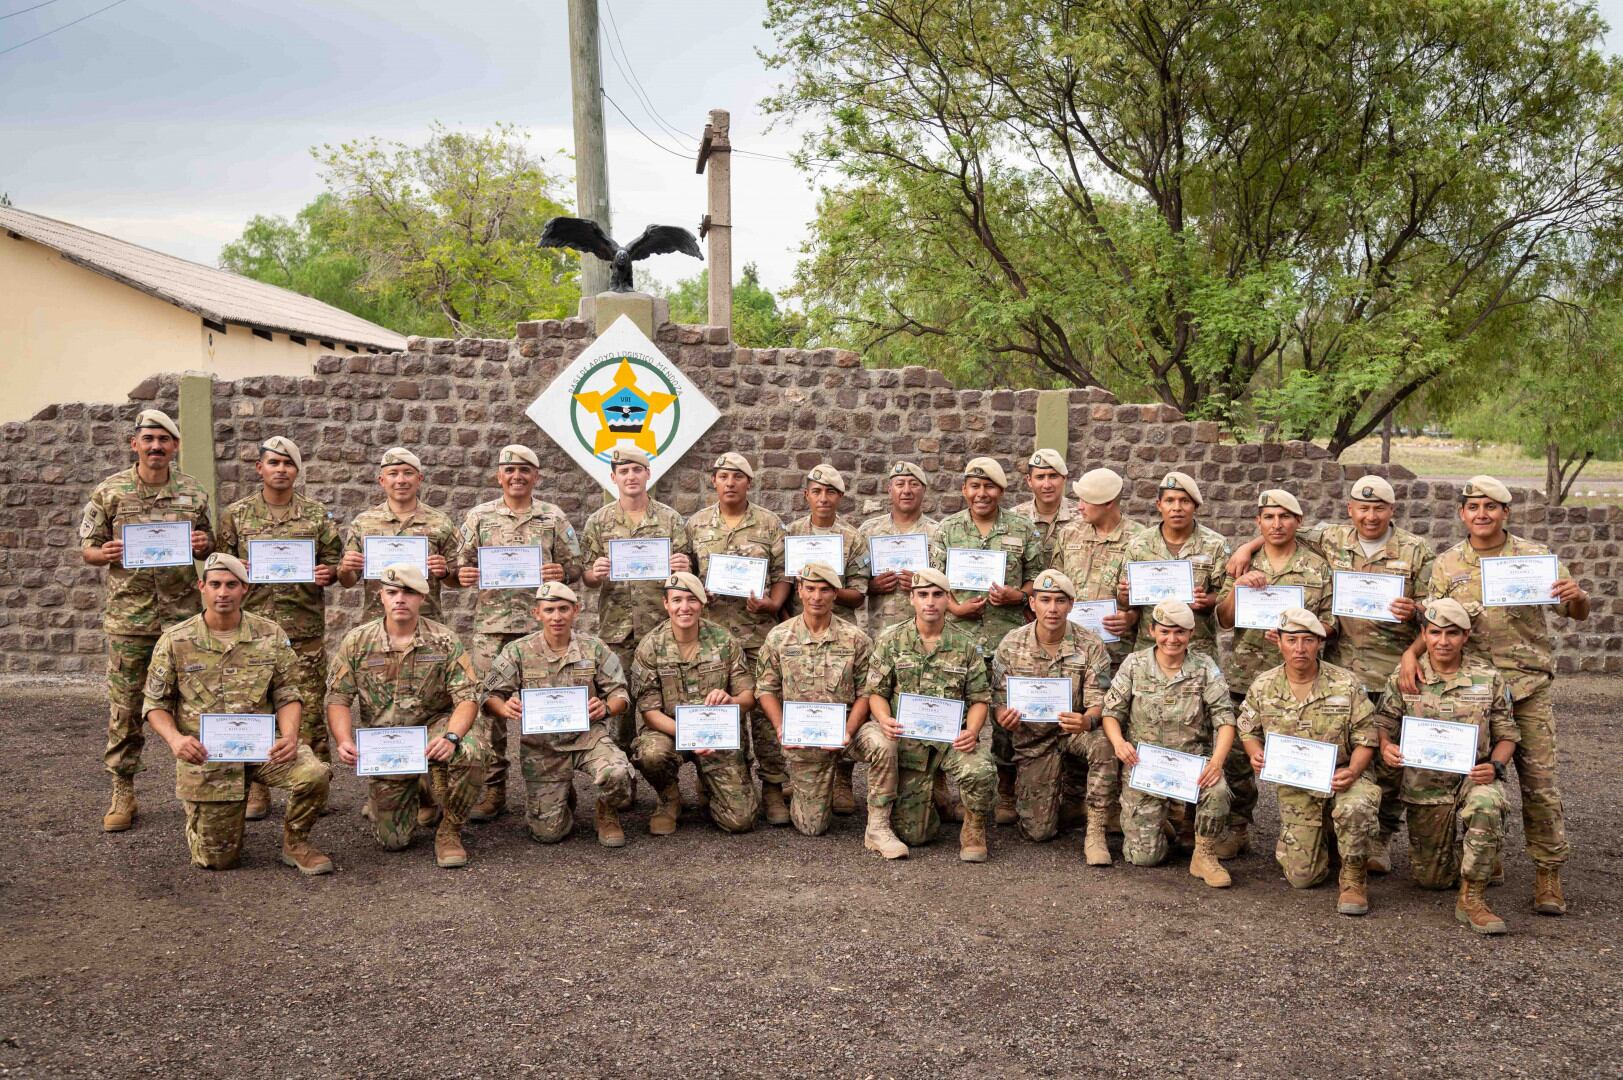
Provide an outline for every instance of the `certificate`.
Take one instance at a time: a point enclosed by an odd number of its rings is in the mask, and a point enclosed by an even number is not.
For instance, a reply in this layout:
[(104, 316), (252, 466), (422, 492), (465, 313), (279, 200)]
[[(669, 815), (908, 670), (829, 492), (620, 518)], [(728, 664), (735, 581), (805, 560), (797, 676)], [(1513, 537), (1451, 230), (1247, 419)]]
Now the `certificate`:
[(478, 548), (478, 587), (482, 590), (515, 589), (537, 589), (542, 583), (542, 553), (539, 545), (522, 546), (492, 546)]
[(207, 753), (209, 762), (222, 763), (228, 762), (259, 763), (267, 762), (277, 734), (274, 714), (203, 714), (200, 719), (199, 740)]
[(848, 706), (836, 703), (820, 703), (785, 701), (782, 705), (783, 732), (781, 740), (784, 746), (805, 746), (837, 749), (845, 746)]
[(1336, 571), (1333, 576), (1332, 612), (1335, 616), (1396, 623), (1401, 621), (1389, 611), (1392, 601), (1404, 597), (1406, 580), (1402, 575), (1341, 571)]
[(353, 732), (357, 754), (356, 776), (422, 775), (428, 771), (427, 751), (427, 726), (402, 727), (355, 728)]
[(1005, 698), (1008, 707), (1018, 712), (1022, 721), (1029, 723), (1058, 723), (1060, 713), (1073, 711), (1072, 680), (1064, 677), (1049, 678), (1007, 676), (1005, 684)]
[(1129, 786), (1153, 795), (1196, 804), (1199, 796), (1199, 778), (1206, 765), (1206, 758), (1141, 742), (1136, 745), (1138, 760), (1128, 780)]
[(1277, 630), (1280, 624), (1280, 616), (1286, 609), (1305, 607), (1305, 586), (1274, 585), (1262, 588), (1236, 586), (1234, 592), (1234, 625), (1236, 629)]
[(798, 578), (804, 565), (810, 562), (822, 562), (843, 575), (845, 566), (844, 555), (844, 537), (837, 533), (814, 535), (785, 535), (784, 540), (785, 577)]
[(1478, 725), (1430, 719), (1406, 715), (1402, 719), (1400, 750), (1406, 767), (1462, 774), (1469, 773), (1476, 763), (1479, 738)]
[(1332, 795), (1332, 780), (1335, 772), (1339, 748), (1334, 744), (1269, 733), (1264, 742), (1265, 765), (1257, 777), (1273, 783), (1301, 788), (1325, 795)]
[(314, 540), (287, 539), (283, 540), (249, 540), (247, 544), (247, 558), (250, 580), (254, 584), (313, 584), (315, 579), (316, 545)]
[(1007, 552), (1001, 549), (991, 550), (968, 548), (948, 548), (946, 558), (946, 574), (950, 587), (955, 590), (989, 592), (992, 584), (1003, 584), (1006, 576)]
[(1129, 605), (1136, 607), (1153, 606), (1165, 600), (1176, 600), (1191, 604), (1194, 599), (1194, 581), (1193, 566), (1189, 560), (1128, 562), (1126, 566), (1129, 588)]
[(193, 562), (191, 522), (152, 522), (127, 524), (122, 527), (121, 538), (124, 546), (121, 556), (121, 567), (131, 570), (186, 566)]
[(526, 735), (587, 732), (590, 728), (589, 707), (589, 688), (585, 686), (530, 688), (521, 690), (521, 734)]
[(922, 532), (896, 535), (878, 535), (870, 537), (870, 571), (875, 576), (889, 572), (911, 572), (929, 567), (928, 536)]
[(676, 750), (681, 751), (710, 750), (741, 750), (740, 710), (737, 705), (717, 706), (677, 706), (675, 718), (676, 730)]
[(381, 578), (384, 569), (393, 564), (404, 563), (413, 565), (428, 579), (427, 561), (430, 551), (429, 538), (417, 536), (364, 536), (363, 541), (364, 577), (367, 581)]
[(671, 540), (667, 538), (632, 538), (608, 540), (608, 556), (610, 563), (609, 580), (614, 581), (663, 581), (671, 574)]
[(1105, 643), (1119, 642), (1121, 638), (1104, 627), (1102, 620), (1111, 615), (1118, 614), (1117, 601), (1106, 599), (1094, 601), (1079, 601), (1074, 604), (1068, 617), (1068, 621), (1095, 634)]
[(708, 592), (718, 595), (746, 598), (753, 597), (760, 599), (765, 598), (769, 563), (767, 558), (717, 554), (709, 556), (704, 585)]
[(902, 728), (902, 737), (935, 742), (952, 743), (961, 731), (966, 704), (959, 700), (904, 693), (899, 696), (896, 718)]
[(1558, 561), (1555, 555), (1483, 558), (1479, 560), (1481, 572), (1483, 605), (1493, 607), (1532, 605), (1555, 605), (1560, 602), (1550, 593), (1558, 576)]

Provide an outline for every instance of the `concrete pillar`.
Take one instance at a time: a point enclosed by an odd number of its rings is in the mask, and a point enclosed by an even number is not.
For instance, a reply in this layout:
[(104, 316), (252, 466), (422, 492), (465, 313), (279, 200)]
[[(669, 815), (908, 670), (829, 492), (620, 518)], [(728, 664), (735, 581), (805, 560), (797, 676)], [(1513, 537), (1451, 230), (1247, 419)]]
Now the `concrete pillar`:
[(593, 297), (582, 297), (579, 303), (579, 317), (592, 323), (594, 336), (603, 334), (622, 314), (629, 317), (636, 326), (652, 341), (659, 326), (669, 321), (668, 301), (641, 292), (602, 292)]

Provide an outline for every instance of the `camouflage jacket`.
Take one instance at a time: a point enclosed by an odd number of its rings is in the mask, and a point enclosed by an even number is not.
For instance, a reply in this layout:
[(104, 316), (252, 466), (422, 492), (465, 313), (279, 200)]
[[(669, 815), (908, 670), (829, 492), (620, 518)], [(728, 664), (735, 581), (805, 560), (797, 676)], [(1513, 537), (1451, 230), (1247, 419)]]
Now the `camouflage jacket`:
[[(1077, 588), (1077, 601), (1116, 600), (1118, 583), (1122, 577), (1128, 544), (1142, 528), (1125, 516), (1109, 534), (1102, 534), (1078, 516), (1056, 531), (1051, 548), (1049, 566), (1069, 576)], [(1133, 648), (1133, 634), (1129, 633), (1121, 641), (1105, 644), (1112, 664), (1119, 664)]]
[[(1263, 549), (1257, 549), (1248, 569), (1263, 573), (1270, 585), (1302, 586), (1304, 607), (1315, 614), (1333, 636), (1336, 631), (1336, 620), (1332, 613), (1332, 580), (1328, 562), (1299, 542), (1283, 567), (1275, 571)], [(1233, 633), (1231, 652), (1224, 671), (1231, 688), (1238, 694), (1240, 688), (1249, 686), (1262, 671), (1280, 664), (1280, 648), (1267, 639), (1267, 631), (1236, 628)], [(1222, 598), (1232, 596), (1237, 585), (1235, 578), (1225, 581)]]
[[(651, 498), (641, 522), (634, 524), (616, 501), (595, 510), (586, 521), (582, 534), (583, 559), (586, 566), (609, 555), (609, 540), (664, 538), (670, 540), (671, 555), (693, 555), (691, 539), (685, 522), (675, 510)], [(597, 632), (603, 641), (617, 645), (640, 638), (668, 618), (663, 606), (663, 583), (657, 580), (620, 582), (605, 579), (596, 588)]]
[(631, 676), (631, 691), (638, 714), (656, 709), (674, 718), (677, 705), (701, 705), (710, 690), (721, 689), (735, 696), (754, 689), (754, 680), (738, 640), (720, 624), (701, 619), (697, 651), (692, 659), (683, 659), (669, 619), (640, 640), (634, 655)]
[(1121, 662), (1105, 695), (1102, 714), (1116, 718), (1126, 740), (1136, 745), (1140, 742), (1201, 756), (1212, 754), (1216, 728), (1235, 725), (1235, 715), (1228, 687), (1217, 662), (1210, 655), (1189, 651), (1180, 670), (1170, 678), (1161, 670), (1152, 648), (1134, 652)]
[[(1127, 542), (1120, 574), (1126, 576), (1125, 564), (1134, 561), (1155, 562), (1185, 559), (1191, 563), (1196, 587), (1202, 588), (1213, 598), (1220, 596), (1227, 583), (1225, 567), (1230, 554), (1230, 545), (1221, 535), (1197, 522), (1191, 535), (1175, 553), (1171, 550), (1158, 523), (1144, 527)], [(1196, 625), (1189, 649), (1217, 658), (1219, 653), (1215, 612), (1214, 608), (1195, 612)], [(1140, 650), (1152, 648), (1155, 642), (1150, 628), (1149, 608), (1140, 608), (1135, 649)]]
[(1076, 504), (1070, 500), (1062, 497), (1058, 510), (1052, 520), (1044, 521), (1039, 518), (1034, 497), (1013, 507), (1012, 512), (1028, 519), (1036, 528), (1042, 550), (1042, 567), (1046, 568), (1052, 564), (1057, 536), (1065, 527), (1080, 520)]
[(471, 660), (454, 632), (442, 623), (420, 618), (412, 640), (403, 650), (393, 649), (383, 618), (364, 623), (347, 633), (331, 659), (325, 703), (350, 706), (355, 727), (430, 726), (449, 715), (457, 705), (479, 699), (480, 685)]
[(770, 694), (782, 701), (826, 702), (852, 705), (865, 683), (873, 644), (868, 635), (854, 625), (835, 616), (822, 634), (814, 636), (802, 617), (797, 616), (773, 628), (757, 656), (755, 681), (758, 694)]
[[(969, 510), (965, 509), (942, 520), (931, 550), (931, 564), (945, 569), (948, 549), (967, 548), (1004, 551), (1006, 555), (1004, 585), (1018, 589), (1032, 581), (1045, 567), (1042, 546), (1037, 526), (1027, 518), (1003, 509), (988, 533), (983, 537)], [(949, 613), (947, 622), (971, 633), (989, 656), (1007, 632), (1025, 624), (1025, 605), (997, 606), (988, 601), (979, 620), (963, 620)], [(984, 597), (985, 593), (954, 589), (953, 598), (960, 603)]]
[[(421, 502), (408, 518), (396, 517), (386, 501), (356, 515), (345, 532), (344, 552), (364, 552), (363, 538), (369, 536), (424, 536), (430, 539), (430, 554), (438, 554), (446, 559), (448, 566), (454, 566), (459, 544), (457, 529), (447, 515)], [(377, 619), (383, 616), (379, 583), (375, 580), (364, 580), (366, 598), (362, 614), (362, 619)], [(441, 579), (429, 575), (430, 592), (420, 611), (421, 618), (438, 620), (440, 613), (439, 602)]]
[[(542, 562), (562, 565), (566, 584), (580, 579), (583, 560), (577, 534), (559, 506), (537, 499), (522, 513), (513, 512), (500, 497), (475, 506), (467, 513), (460, 531), (455, 559), (448, 560), (453, 573), (465, 567), (478, 568), (480, 547), (540, 546)], [(492, 634), (532, 633), (540, 628), (531, 611), (535, 603), (533, 588), (477, 589), (474, 632)]]
[[(923, 516), (906, 527), (898, 527), (887, 512), (867, 519), (859, 528), (857, 542), (862, 550), (862, 557), (871, 574), (871, 539), (876, 536), (892, 536), (923, 533), (927, 538), (930, 548), (934, 549), (939, 527), (936, 522)], [(885, 594), (868, 592), (865, 605), (866, 631), (874, 637), (894, 623), (912, 619), (914, 615), (907, 590), (899, 589)]]
[[(1007, 705), (1007, 677), (1068, 678), (1071, 685), (1072, 710), (1080, 713), (1101, 705), (1110, 682), (1110, 659), (1101, 640), (1091, 632), (1067, 623), (1056, 653), (1053, 657), (1037, 642), (1035, 622), (1008, 632), (992, 657), (990, 678), (994, 707)], [(1016, 752), (1038, 752), (1065, 735), (1055, 723), (1021, 723), (1011, 733)]]
[[(696, 574), (703, 581), (708, 571), (710, 555), (719, 554), (766, 558), (769, 562), (765, 588), (769, 592), (784, 576), (783, 551), (784, 527), (778, 515), (751, 501), (738, 527), (728, 528), (716, 503), (691, 516), (687, 523), (696, 559)], [(736, 637), (746, 651), (757, 650), (779, 618), (771, 612), (750, 613), (743, 598), (728, 596), (712, 596), (707, 615)]]
[[(260, 492), (230, 504), (222, 514), (215, 548), (249, 563), (249, 541), (298, 539), (314, 541), (317, 565), (326, 565), (336, 573), (342, 554), (342, 537), (331, 513), (319, 502), (295, 491), (290, 505), (272, 508)], [(243, 609), (272, 619), (293, 639), (319, 638), (325, 634), (325, 589), (311, 583), (281, 585), (261, 584), (253, 586), (243, 604)]]
[[(270, 620), (244, 611), (237, 635), (221, 638), (209, 629), (200, 613), (166, 630), (155, 645), (144, 691), (142, 716), (158, 708), (172, 713), (179, 733), (197, 737), (203, 713), (273, 713), (286, 704), (302, 701), (294, 674), (296, 659), (285, 631)], [(225, 762), (196, 765), (175, 760), (175, 787), (177, 799), (198, 802), (227, 802), (246, 798), (246, 764)]]
[[(1547, 623), (1547, 612), (1553, 610), (1564, 616), (1569, 614), (1569, 604), (1533, 605), (1506, 607), (1483, 607), (1481, 614), (1473, 617), (1473, 630), (1467, 644), (1468, 653), (1488, 660), (1505, 676), (1516, 702), (1527, 698), (1554, 681), (1553, 645)], [(1472, 549), (1467, 539), (1453, 546), (1435, 560), (1426, 599), (1447, 598), (1481, 605), (1482, 589), (1480, 559), (1485, 556)], [(1550, 548), (1507, 532), (1507, 541), (1498, 556), (1549, 555)], [(1564, 563), (1558, 563), (1558, 578), (1565, 579), (1572, 577)]]
[(985, 661), (977, 641), (963, 628), (947, 622), (933, 652), (926, 653), (915, 620), (891, 626), (879, 636), (870, 661), (864, 693), (881, 696), (889, 700), (894, 710), (901, 693), (924, 695), (964, 701), (966, 705), (991, 703), (992, 697)]
[[(1377, 706), (1377, 722), (1390, 741), (1401, 744), (1403, 716), (1477, 725), (1477, 762), (1487, 761), (1494, 745), (1501, 741), (1520, 742), (1520, 732), (1514, 716), (1507, 682), (1490, 664), (1478, 658), (1466, 657), (1459, 670), (1449, 676), (1436, 673), (1429, 656), (1420, 657), (1420, 693), (1411, 696), (1401, 691), (1395, 671), (1389, 679)], [(1402, 800), (1419, 805), (1453, 804), (1464, 778), (1458, 774), (1405, 766), (1402, 784)]]
[[(604, 642), (594, 636), (575, 633), (562, 653), (554, 653), (546, 644), (543, 633), (537, 632), (506, 644), (495, 659), (482, 687), (483, 694), (511, 697), (524, 689), (583, 686), (590, 688), (591, 695), (607, 703), (616, 693), (630, 700), (625, 674), (619, 660)], [(609, 736), (608, 719), (592, 722), (588, 731), (520, 736), (524, 745), (562, 751), (586, 750)]]
[[(827, 535), (837, 533), (843, 537), (844, 565), (838, 568), (844, 586), (866, 596), (870, 574), (868, 567), (868, 551), (865, 543), (860, 540), (857, 527), (837, 517), (834, 525), (827, 528), (815, 526), (808, 515), (796, 520), (785, 529), (785, 536)], [(784, 611), (789, 616), (798, 615), (802, 609), (797, 592), (798, 584), (792, 590)], [(860, 600), (857, 608), (848, 609), (836, 604), (836, 612), (847, 613), (862, 610)]]
[[(212, 536), (207, 493), (195, 479), (171, 466), (167, 484), (151, 488), (140, 482), (136, 466), (106, 478), (93, 490), (83, 510), (79, 531), (82, 547), (96, 547), (121, 537), (123, 525), (167, 521), (191, 521), (193, 530)], [(129, 571), (116, 562), (107, 566), (103, 629), (106, 634), (151, 637), (201, 611), (195, 565)]]
[[(1362, 572), (1400, 576), (1405, 579), (1404, 595), (1413, 600), (1422, 600), (1429, 585), (1434, 555), (1428, 541), (1393, 525), (1384, 549), (1373, 557), (1365, 556), (1355, 526), (1344, 524), (1321, 524), (1301, 529), (1296, 535), (1299, 542), (1324, 558), (1334, 572)], [(1331, 640), (1325, 658), (1358, 674), (1369, 694), (1380, 692), (1419, 630), (1414, 620), (1405, 623), (1337, 616), (1337, 636)]]
[(1238, 714), (1239, 736), (1264, 742), (1267, 732), (1337, 745), (1337, 767), (1346, 767), (1352, 750), (1358, 747), (1379, 748), (1374, 709), (1357, 676), (1348, 670), (1323, 662), (1306, 701), (1298, 701), (1291, 690), (1284, 665), (1263, 671), (1250, 686)]

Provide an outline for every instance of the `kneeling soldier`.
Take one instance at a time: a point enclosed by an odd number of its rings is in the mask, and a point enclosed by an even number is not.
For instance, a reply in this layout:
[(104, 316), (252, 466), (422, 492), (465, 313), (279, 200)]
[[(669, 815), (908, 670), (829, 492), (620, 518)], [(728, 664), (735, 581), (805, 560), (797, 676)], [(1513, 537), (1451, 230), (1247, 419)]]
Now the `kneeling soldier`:
[[(301, 710), (294, 652), (285, 632), (270, 619), (240, 611), (249, 587), (247, 568), (235, 557), (218, 553), (208, 556), (200, 585), (205, 611), (163, 632), (154, 649), (144, 691), (143, 714), (155, 733), (167, 743), (176, 758), (176, 793), (186, 809), (185, 831), (193, 865), (209, 869), (230, 869), (239, 863), (249, 784), (255, 782), (286, 789), (290, 796), (284, 823), (282, 861), (310, 876), (332, 872), (332, 860), (309, 844), (307, 836), (326, 798), (331, 771), (299, 738)], [(212, 763), (198, 738), (203, 713), (262, 713), (275, 712), (277, 735), (264, 764)]]
[(527, 824), (532, 838), (547, 844), (563, 840), (573, 830), (573, 773), (578, 769), (587, 773), (598, 790), (596, 825), (598, 842), (606, 847), (623, 847), (626, 839), (617, 813), (632, 803), (632, 772), (628, 759), (616, 744), (610, 727), (631, 708), (624, 674), (617, 656), (598, 638), (573, 631), (579, 611), (578, 597), (565, 583), (545, 582), (537, 591), (533, 614), (543, 629), (503, 646), (484, 682), (485, 711), (504, 725), (509, 720), (523, 721), (522, 690), (555, 687), (588, 687), (588, 730), (520, 736), (521, 767), (526, 787)]
[[(479, 791), (486, 766), (484, 750), (471, 730), (478, 718), (479, 685), (471, 660), (451, 628), (419, 615), (431, 588), (421, 570), (409, 564), (395, 564), (383, 569), (378, 597), (385, 615), (352, 629), (339, 645), (331, 664), (326, 700), (328, 725), (341, 762), (353, 767), (358, 760), (353, 727), (427, 726), (427, 776), (372, 778), (368, 784), (377, 841), (388, 851), (407, 848), (416, 825), (432, 823), (433, 813), (420, 817), (419, 808), (431, 801), (441, 814), (434, 841), (436, 864), (444, 869), (465, 866), (468, 858), (460, 833)], [(359, 698), (360, 717), (353, 715)]]

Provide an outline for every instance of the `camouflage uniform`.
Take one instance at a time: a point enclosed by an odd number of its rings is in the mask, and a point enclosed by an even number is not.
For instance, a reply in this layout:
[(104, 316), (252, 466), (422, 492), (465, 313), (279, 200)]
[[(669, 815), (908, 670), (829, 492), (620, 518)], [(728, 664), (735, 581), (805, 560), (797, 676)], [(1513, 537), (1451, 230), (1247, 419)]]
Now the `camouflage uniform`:
[[(1483, 607), (1481, 615), (1474, 615), (1467, 653), (1492, 662), (1508, 682), (1520, 736), (1514, 760), (1522, 797), (1522, 820), (1527, 851), (1536, 867), (1558, 870), (1570, 854), (1564, 826), (1564, 811), (1556, 780), (1556, 729), (1551, 690), (1554, 677), (1552, 646), (1546, 616), (1551, 606), (1528, 605), (1508, 607)], [(1427, 599), (1448, 597), (1464, 603), (1481, 603), (1480, 554), (1464, 540), (1435, 559)], [(1501, 556), (1551, 554), (1546, 546), (1508, 533)], [(1558, 564), (1558, 578), (1568, 579), (1571, 575), (1565, 564)], [(1565, 602), (1552, 608), (1561, 615), (1570, 615)]]
[[(911, 620), (914, 616), (907, 589), (898, 588), (887, 594), (868, 593), (865, 606), (865, 628), (869, 635), (876, 638), (886, 628), (899, 622)], [(893, 536), (920, 533), (925, 534), (933, 551), (939, 528), (938, 523), (922, 516), (907, 527), (898, 527), (887, 512), (867, 519), (859, 528), (857, 542), (862, 551), (862, 556), (871, 573), (871, 557), (870, 540), (876, 536)]]
[[(307, 704), (301, 715), (300, 737), (323, 762), (331, 762), (329, 736), (321, 703), (325, 692), (327, 669), (324, 647), (325, 621), (325, 589), (311, 583), (281, 585), (261, 584), (252, 587), (243, 603), (243, 610), (272, 619), (286, 632), (297, 659), (295, 677), (302, 701)], [(342, 537), (331, 513), (319, 502), (295, 491), (288, 506), (274, 507), (266, 503), (262, 491), (230, 504), (222, 514), (215, 549), (249, 563), (249, 541), (279, 539), (311, 540), (315, 543), (317, 565), (326, 565), (336, 575), (342, 554)]]
[[(1345, 768), (1355, 747), (1379, 748), (1373, 709), (1358, 677), (1350, 671), (1323, 662), (1305, 703), (1294, 698), (1283, 664), (1260, 674), (1252, 684), (1238, 715), (1239, 736), (1264, 742), (1268, 732), (1338, 745), (1337, 768)], [(1329, 851), (1324, 818), (1330, 817), (1343, 866), (1362, 869), (1370, 843), (1376, 838), (1380, 791), (1368, 773), (1361, 775), (1347, 790), (1328, 797), (1297, 787), (1281, 785), (1276, 789), (1281, 823), (1275, 857), (1292, 887), (1309, 888), (1324, 880), (1329, 871)]]
[[(701, 705), (711, 689), (722, 689), (735, 696), (755, 687), (745, 652), (735, 637), (723, 626), (701, 618), (696, 652), (692, 660), (683, 659), (669, 620), (638, 642), (631, 673), (631, 690), (637, 714), (657, 709), (674, 718), (678, 705)], [(674, 737), (644, 725), (633, 742), (631, 759), (658, 793), (676, 783), (682, 762), (693, 761), (701, 787), (708, 797), (708, 812), (715, 823), (726, 832), (737, 833), (753, 830), (760, 800), (750, 773), (746, 750), (718, 751), (705, 755), (676, 751)]]
[[(632, 774), (629, 762), (612, 737), (609, 724), (613, 717), (593, 722), (587, 732), (520, 735), (520, 763), (526, 787), (527, 822), (531, 838), (547, 844), (567, 838), (574, 824), (568, 798), (576, 769), (587, 773), (603, 798), (618, 811), (632, 802)], [(605, 702), (617, 694), (629, 698), (624, 672), (612, 651), (596, 637), (575, 632), (562, 654), (552, 652), (540, 631), (506, 645), (495, 659), (483, 684), (483, 693), (512, 697), (524, 689), (583, 685)]]
[[(1217, 728), (1236, 724), (1227, 684), (1214, 657), (1189, 651), (1179, 672), (1169, 678), (1157, 663), (1153, 649), (1134, 652), (1123, 661), (1112, 678), (1103, 706), (1103, 715), (1116, 718), (1125, 739), (1135, 745), (1143, 743), (1205, 757), (1211, 756)], [(1133, 865), (1154, 866), (1166, 858), (1168, 843), (1163, 827), (1170, 808), (1169, 800), (1125, 785), (1121, 795), (1124, 857)], [(1196, 835), (1215, 838), (1226, 830), (1231, 794), (1225, 780), (1200, 791), (1193, 816)]]
[[(107, 772), (116, 778), (130, 779), (142, 768), (141, 755), (144, 744), (142, 698), (153, 651), (161, 633), (202, 610), (194, 565), (155, 569), (127, 570), (116, 561), (107, 566), (103, 629), (107, 639), (109, 714), (104, 761)], [(212, 536), (207, 494), (196, 480), (171, 465), (167, 484), (153, 488), (141, 482), (136, 466), (107, 478), (93, 490), (83, 510), (79, 532), (83, 547), (96, 547), (122, 537), (121, 526), (146, 522), (190, 521), (194, 531)]]
[[(758, 655), (755, 677), (757, 695), (770, 694), (781, 701), (824, 702), (852, 705), (865, 681), (872, 645), (870, 637), (854, 625), (835, 616), (826, 630), (815, 636), (800, 615), (772, 629)], [(836, 764), (843, 752), (818, 748), (798, 747), (785, 749), (792, 786), (791, 819), (795, 829), (806, 835), (823, 835), (831, 821)], [(868, 759), (870, 789), (885, 775), (893, 796), (896, 764), (894, 743), (887, 747)]]
[[(977, 703), (991, 704), (986, 664), (978, 643), (963, 626), (946, 623), (934, 651), (926, 653), (915, 621), (894, 625), (881, 634), (872, 653), (864, 693), (888, 698), (894, 715), (902, 693), (926, 695), (964, 701), (966, 709)], [(980, 747), (967, 754), (942, 743), (905, 738), (897, 741), (898, 779), (891, 820), (896, 835), (908, 846), (932, 841), (941, 825), (930, 795), (938, 768), (956, 781), (966, 809), (990, 817), (996, 797), (996, 772), (983, 736)], [(859, 739), (872, 726), (877, 732), (878, 722), (871, 722), (858, 731)]]
[[(1186, 559), (1191, 562), (1196, 588), (1203, 588), (1209, 596), (1218, 598), (1228, 583), (1225, 567), (1230, 554), (1229, 543), (1219, 534), (1197, 522), (1191, 535), (1176, 552), (1172, 551), (1163, 534), (1161, 525), (1157, 523), (1145, 527), (1127, 542), (1120, 574), (1113, 586), (1125, 578), (1127, 562), (1153, 562)], [(1218, 631), (1214, 608), (1194, 611), (1196, 625), (1188, 649), (1219, 660)], [(1153, 648), (1154, 640), (1150, 627), (1149, 608), (1138, 609), (1136, 651)]]
[[(404, 519), (397, 517), (386, 501), (356, 515), (344, 533), (344, 552), (364, 553), (363, 538), (367, 536), (424, 536), (430, 539), (430, 554), (441, 554), (449, 566), (454, 565), (459, 540), (455, 525), (448, 516), (420, 501), (412, 514)], [(362, 618), (367, 620), (381, 618), (384, 614), (379, 596), (382, 588), (376, 580), (364, 580), (365, 599)], [(429, 574), (428, 579), (430, 590), (420, 610), (420, 617), (426, 619), (440, 619), (439, 599), (441, 579)]]
[[(1010, 733), (1017, 770), (1015, 794), (1020, 831), (1030, 840), (1047, 841), (1058, 833), (1063, 761), (1068, 758), (1088, 764), (1088, 810), (1106, 816), (1112, 803), (1110, 784), (1104, 775), (1106, 762), (1114, 759), (1110, 743), (1098, 727), (1084, 733), (1067, 734), (1057, 723), (1021, 723)], [(1101, 704), (1110, 681), (1110, 661), (1102, 642), (1093, 633), (1068, 624), (1053, 657), (1037, 642), (1035, 622), (1010, 632), (997, 647), (990, 666), (994, 708), (1007, 705), (1006, 680), (1009, 676), (1070, 679), (1073, 711), (1082, 712)]]
[(1041, 568), (1051, 567), (1058, 534), (1067, 526), (1081, 520), (1075, 503), (1063, 498), (1052, 520), (1046, 522), (1039, 519), (1034, 497), (1013, 507), (1011, 512), (1029, 519), (1036, 527), (1042, 550)]
[[(1465, 880), (1487, 882), (1501, 853), (1509, 802), (1502, 783), (1478, 784), (1458, 774), (1415, 768), (1403, 768), (1401, 797), (1408, 824), (1411, 872), (1422, 888), (1445, 889), (1454, 886), (1462, 874)], [(1508, 684), (1488, 662), (1467, 657), (1454, 675), (1437, 674), (1428, 655), (1420, 657), (1420, 693), (1409, 696), (1400, 689), (1396, 672), (1390, 677), (1378, 707), (1377, 720), (1391, 742), (1399, 743), (1404, 715), (1477, 725), (1478, 733), (1477, 762), (1487, 761), (1494, 745), (1502, 741), (1520, 742), (1520, 734), (1511, 708)], [(1464, 835), (1456, 840), (1456, 820)]]
[[(353, 727), (426, 726), (429, 742), (446, 734), (454, 707), (479, 698), (479, 683), (471, 662), (452, 629), (440, 623), (420, 618), (413, 639), (403, 650), (393, 648), (383, 619), (376, 619), (354, 628), (343, 639), (332, 659), (325, 703), (351, 707)], [(487, 763), (476, 721), (448, 762), (430, 762), (427, 776), (370, 778), (369, 798), (374, 811), (374, 832), (381, 847), (397, 851), (409, 845), (424, 795), (439, 806), (447, 823), (462, 827), (478, 794)]]
[[(209, 629), (200, 614), (166, 630), (155, 645), (144, 689), (142, 716), (160, 708), (171, 713), (180, 734), (197, 737), (203, 713), (271, 713), (301, 699), (295, 677), (296, 661), (284, 631), (272, 620), (244, 612), (237, 632), (223, 636)], [(251, 781), (286, 789), (290, 794), (284, 826), (288, 840), (305, 840), (325, 800), (330, 778), (329, 767), (317, 759), (310, 747), (301, 743), (294, 761), (281, 764), (209, 763), (197, 765), (176, 759), (175, 790), (186, 811), (185, 833), (193, 866), (228, 870), (240, 860), (248, 786)]]
[[(863, 598), (856, 608), (847, 609), (836, 602), (835, 614), (855, 619), (863, 608), (871, 575), (869, 569), (869, 553), (865, 543), (860, 540), (857, 527), (837, 518), (833, 526), (825, 527), (815, 526), (808, 515), (791, 523), (786, 529), (786, 535), (795, 536), (840, 534), (843, 538), (844, 566), (834, 568), (839, 572), (844, 588), (856, 590)], [(799, 615), (802, 609), (795, 585), (791, 590), (790, 597), (785, 607), (785, 618)]]

